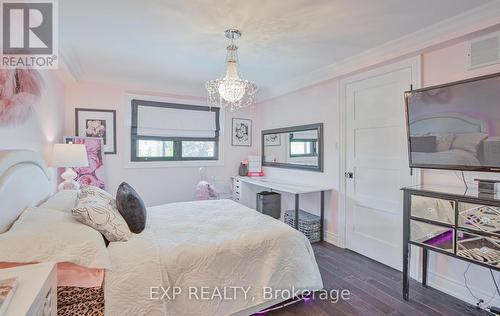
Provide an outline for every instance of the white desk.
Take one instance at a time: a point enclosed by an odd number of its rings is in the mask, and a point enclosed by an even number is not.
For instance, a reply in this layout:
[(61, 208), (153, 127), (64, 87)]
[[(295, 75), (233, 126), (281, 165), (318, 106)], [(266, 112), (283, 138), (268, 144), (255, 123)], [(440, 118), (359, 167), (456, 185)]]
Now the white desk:
[(271, 190), (294, 194), (295, 198), (295, 229), (298, 229), (299, 209), (299, 195), (302, 194), (320, 192), (320, 226), (321, 224), (320, 240), (323, 241), (324, 220), (325, 198), (325, 192), (334, 189), (329, 186), (313, 185), (298, 183), (287, 182), (275, 179), (264, 177), (233, 176), (232, 178), (244, 183), (267, 188)]

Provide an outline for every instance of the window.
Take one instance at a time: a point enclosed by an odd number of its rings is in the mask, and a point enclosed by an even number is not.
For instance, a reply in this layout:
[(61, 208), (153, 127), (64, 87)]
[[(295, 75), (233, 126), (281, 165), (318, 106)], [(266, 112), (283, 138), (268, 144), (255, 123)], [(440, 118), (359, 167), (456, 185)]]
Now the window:
[(219, 109), (205, 106), (185, 105), (139, 100), (132, 100), (131, 154), (131, 161), (169, 161), (192, 160), (218, 160), (219, 127)]
[(290, 138), (289, 155), (291, 157), (313, 157), (318, 155), (317, 148), (317, 139), (302, 139), (294, 138), (294, 134), (290, 134)]

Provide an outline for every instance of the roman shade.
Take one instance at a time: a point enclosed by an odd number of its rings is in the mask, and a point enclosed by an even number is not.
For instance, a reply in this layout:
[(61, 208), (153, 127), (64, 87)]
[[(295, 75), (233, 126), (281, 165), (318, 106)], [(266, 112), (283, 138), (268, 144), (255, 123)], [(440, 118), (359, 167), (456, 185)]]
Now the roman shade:
[(216, 121), (216, 112), (203, 109), (201, 110), (186, 106), (185, 108), (169, 107), (147, 106), (139, 105), (137, 108), (137, 136), (175, 137), (213, 138), (214, 138), (218, 129)]
[(290, 133), (292, 134), (292, 139), (307, 140), (317, 140), (318, 138), (318, 134), (317, 130), (311, 130), (307, 131), (302, 131)]

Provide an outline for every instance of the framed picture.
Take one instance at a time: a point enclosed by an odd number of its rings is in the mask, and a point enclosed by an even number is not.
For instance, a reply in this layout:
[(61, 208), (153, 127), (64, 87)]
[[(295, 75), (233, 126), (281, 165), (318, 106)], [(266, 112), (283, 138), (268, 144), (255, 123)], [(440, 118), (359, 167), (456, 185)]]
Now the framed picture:
[(104, 153), (107, 154), (116, 154), (116, 110), (101, 110), (97, 109), (75, 108), (75, 134), (80, 137), (95, 137), (103, 139)]
[(232, 118), (232, 146), (251, 146), (252, 136), (252, 122), (250, 119)]
[(77, 173), (76, 181), (81, 185), (91, 185), (103, 189), (105, 188), (103, 162), (103, 138), (66, 136), (64, 138), (64, 143), (85, 144), (89, 165), (88, 167), (71, 168)]
[(281, 139), (280, 134), (267, 134), (265, 135), (264, 136), (264, 146), (280, 146), (281, 144)]

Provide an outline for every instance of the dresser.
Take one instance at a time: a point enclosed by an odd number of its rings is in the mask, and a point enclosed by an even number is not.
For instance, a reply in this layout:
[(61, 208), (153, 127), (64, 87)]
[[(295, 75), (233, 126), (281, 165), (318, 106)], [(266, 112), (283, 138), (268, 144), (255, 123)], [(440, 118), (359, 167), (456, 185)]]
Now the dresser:
[(57, 316), (57, 272), (55, 263), (41, 263), (0, 270), (0, 279), (5, 279), (13, 277), (17, 277), (17, 287), (7, 310), (6, 316), (17, 316), (21, 315), (36, 316)]
[(232, 199), (235, 201), (240, 202), (241, 200), (242, 194), (241, 181), (239, 177), (232, 177)]
[(475, 188), (466, 190), (466, 188), (428, 185), (422, 185), (403, 188), (404, 196), (403, 258), (403, 296), (405, 300), (409, 300), (409, 268), (410, 244), (422, 248), (422, 284), (426, 287), (427, 279), (428, 251), (432, 251), (495, 270), (500, 271), (500, 195), (481, 195)]

